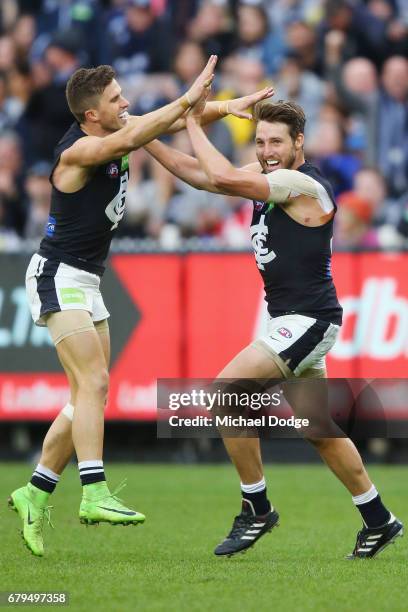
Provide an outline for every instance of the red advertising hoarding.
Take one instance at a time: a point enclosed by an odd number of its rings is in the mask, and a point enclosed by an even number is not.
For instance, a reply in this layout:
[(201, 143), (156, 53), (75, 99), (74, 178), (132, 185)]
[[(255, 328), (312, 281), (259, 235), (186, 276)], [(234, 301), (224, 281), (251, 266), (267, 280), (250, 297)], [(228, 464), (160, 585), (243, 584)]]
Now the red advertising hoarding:
[(334, 272), (339, 298), (344, 310), (343, 324), (340, 335), (328, 359), (329, 374), (334, 377), (343, 377), (408, 378), (408, 254), (392, 253), (362, 253), (360, 254), (337, 254), (334, 259)]
[[(115, 255), (102, 281), (102, 291), (111, 316), (110, 324), (112, 344), (111, 383), (106, 417), (114, 419), (148, 419), (156, 417), (156, 378), (191, 377), (214, 377), (236, 353), (264, 332), (267, 318), (261, 280), (251, 254), (200, 254), (183, 255)], [(334, 255), (333, 270), (340, 300), (344, 309), (344, 323), (338, 340), (328, 359), (329, 377), (406, 378), (408, 362), (408, 254), (348, 253)], [(52, 419), (68, 399), (69, 392), (46, 329), (36, 327), (32, 324), (25, 299), (23, 283), (27, 259), (2, 255), (2, 280), (0, 288), (0, 419)]]
[[(102, 290), (106, 305), (111, 314), (110, 325), (112, 350), (109, 400), (106, 411), (106, 419), (153, 419), (156, 411), (156, 380), (160, 377), (181, 377), (181, 339), (182, 257), (167, 255), (122, 255), (113, 257), (102, 281)], [(8, 258), (6, 269), (10, 273), (3, 275), (0, 299), (0, 419), (17, 420), (52, 419), (69, 399), (69, 390), (46, 329), (33, 326), (26, 302), (23, 285), (26, 260)]]

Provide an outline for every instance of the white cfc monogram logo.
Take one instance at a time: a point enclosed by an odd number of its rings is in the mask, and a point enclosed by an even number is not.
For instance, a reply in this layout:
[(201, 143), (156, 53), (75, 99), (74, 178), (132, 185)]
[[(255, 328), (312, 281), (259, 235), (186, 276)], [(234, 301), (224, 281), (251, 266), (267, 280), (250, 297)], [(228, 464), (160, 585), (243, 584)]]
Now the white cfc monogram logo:
[(121, 176), (120, 183), (120, 187), (118, 193), (108, 205), (105, 210), (106, 215), (113, 224), (110, 230), (113, 230), (117, 228), (120, 221), (123, 217), (125, 210), (125, 203), (126, 193), (128, 178), (128, 172), (126, 172)]
[(255, 257), (257, 265), (260, 270), (265, 270), (265, 264), (270, 262), (277, 257), (274, 251), (269, 252), (265, 244), (268, 232), (268, 228), (264, 221), (266, 215), (261, 215), (260, 222), (256, 225), (251, 226), (251, 232), (252, 246), (254, 250)]

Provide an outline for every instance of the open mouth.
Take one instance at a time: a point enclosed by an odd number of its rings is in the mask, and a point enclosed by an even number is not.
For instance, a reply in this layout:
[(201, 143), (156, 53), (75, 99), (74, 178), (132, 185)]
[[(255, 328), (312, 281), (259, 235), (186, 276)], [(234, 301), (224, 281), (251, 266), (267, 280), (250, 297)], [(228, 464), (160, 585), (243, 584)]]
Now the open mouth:
[(273, 170), (279, 167), (280, 163), (280, 161), (278, 160), (265, 160), (265, 163), (268, 170)]
[(125, 120), (129, 118), (129, 114), (127, 110), (120, 113), (118, 117), (123, 120)]

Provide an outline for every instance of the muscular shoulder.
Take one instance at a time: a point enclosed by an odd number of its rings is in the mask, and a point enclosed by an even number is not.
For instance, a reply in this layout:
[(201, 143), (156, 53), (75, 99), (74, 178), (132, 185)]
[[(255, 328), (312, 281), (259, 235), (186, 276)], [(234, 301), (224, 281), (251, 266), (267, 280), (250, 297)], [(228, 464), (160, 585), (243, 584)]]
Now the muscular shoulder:
[(279, 169), (266, 175), (270, 189), (270, 200), (277, 203), (296, 202), (299, 196), (306, 196), (317, 202), (326, 214), (332, 213), (334, 207), (332, 200), (322, 184), (311, 176), (297, 170), (285, 169)]

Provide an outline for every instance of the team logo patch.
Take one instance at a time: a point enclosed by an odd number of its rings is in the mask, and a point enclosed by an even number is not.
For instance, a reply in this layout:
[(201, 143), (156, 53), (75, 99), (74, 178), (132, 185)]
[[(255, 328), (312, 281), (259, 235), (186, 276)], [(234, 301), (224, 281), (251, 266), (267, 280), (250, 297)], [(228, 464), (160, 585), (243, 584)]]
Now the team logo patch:
[(255, 210), (259, 211), (262, 210), (263, 206), (264, 206), (264, 202), (260, 201), (254, 201), (254, 206)]
[(273, 251), (269, 251), (266, 242), (269, 231), (268, 227), (265, 223), (265, 214), (262, 214), (260, 218), (259, 223), (251, 226), (251, 240), (257, 265), (260, 270), (264, 270), (266, 264), (272, 261), (276, 258), (276, 253)]
[(292, 332), (288, 329), (284, 327), (282, 327), (277, 330), (279, 334), (280, 334), (284, 337), (290, 339), (288, 338), (292, 338)]
[(121, 172), (122, 172), (129, 169), (129, 156), (128, 154), (124, 156), (123, 156), (121, 160)]
[(106, 171), (109, 178), (117, 178), (119, 175), (119, 169), (117, 164), (113, 162), (109, 164)]
[(52, 237), (55, 231), (56, 224), (56, 220), (54, 217), (50, 216), (49, 215), (46, 227), (46, 234), (48, 237)]

